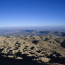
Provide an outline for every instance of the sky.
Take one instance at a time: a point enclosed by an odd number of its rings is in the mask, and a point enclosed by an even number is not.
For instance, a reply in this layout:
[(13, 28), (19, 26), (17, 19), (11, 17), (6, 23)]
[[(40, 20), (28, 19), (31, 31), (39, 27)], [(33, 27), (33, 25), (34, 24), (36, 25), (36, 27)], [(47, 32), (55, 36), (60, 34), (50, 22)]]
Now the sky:
[(0, 0), (0, 27), (15, 27), (30, 26), (65, 26), (65, 0)]

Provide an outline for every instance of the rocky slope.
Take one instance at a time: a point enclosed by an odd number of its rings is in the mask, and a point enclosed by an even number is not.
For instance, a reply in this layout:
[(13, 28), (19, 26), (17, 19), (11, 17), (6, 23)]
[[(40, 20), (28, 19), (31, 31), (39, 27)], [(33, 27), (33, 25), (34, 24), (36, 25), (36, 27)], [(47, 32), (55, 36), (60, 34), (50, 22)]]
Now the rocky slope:
[[(9, 59), (18, 60), (18, 64), (22, 65), (21, 64), (21, 63), (25, 63), (25, 65), (27, 64), (27, 65), (36, 65), (37, 62), (37, 65), (65, 65), (65, 37), (55, 36), (22, 36), (14, 37), (16, 36), (4, 37), (0, 36), (0, 61), (1, 65), (3, 62), (8, 63), (10, 62), (10, 65), (12, 63), (17, 64), (17, 62), (14, 63), (12, 60)], [(30, 64), (31, 62), (33, 64)], [(26, 63), (30, 63), (28, 64)], [(7, 60), (4, 60), (5, 59)], [(2, 61), (3, 60), (5, 61)]]

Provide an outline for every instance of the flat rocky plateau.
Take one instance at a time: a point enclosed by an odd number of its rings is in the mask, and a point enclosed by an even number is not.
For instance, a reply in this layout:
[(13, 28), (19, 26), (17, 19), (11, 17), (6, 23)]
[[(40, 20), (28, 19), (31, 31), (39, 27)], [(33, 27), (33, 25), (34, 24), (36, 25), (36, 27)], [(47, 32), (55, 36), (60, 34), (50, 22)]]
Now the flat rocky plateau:
[(15, 37), (17, 36), (12, 36), (6, 37), (0, 36), (0, 65), (65, 65), (65, 37), (57, 36), (21, 36)]

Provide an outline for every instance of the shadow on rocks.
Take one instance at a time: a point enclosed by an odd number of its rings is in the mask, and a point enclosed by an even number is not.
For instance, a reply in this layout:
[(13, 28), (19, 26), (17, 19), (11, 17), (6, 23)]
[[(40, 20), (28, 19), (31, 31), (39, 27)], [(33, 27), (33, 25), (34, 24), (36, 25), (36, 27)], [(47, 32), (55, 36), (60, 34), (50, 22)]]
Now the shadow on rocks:
[(17, 57), (22, 57), (24, 59), (20, 60), (22, 59), (17, 59), (5, 57), (3, 55), (7, 56), (7, 54), (0, 53), (0, 65), (47, 65), (44, 63), (36, 63), (38, 62), (31, 60), (35, 57), (29, 57), (25, 54), (22, 54), (19, 52), (17, 53), (16, 54)]

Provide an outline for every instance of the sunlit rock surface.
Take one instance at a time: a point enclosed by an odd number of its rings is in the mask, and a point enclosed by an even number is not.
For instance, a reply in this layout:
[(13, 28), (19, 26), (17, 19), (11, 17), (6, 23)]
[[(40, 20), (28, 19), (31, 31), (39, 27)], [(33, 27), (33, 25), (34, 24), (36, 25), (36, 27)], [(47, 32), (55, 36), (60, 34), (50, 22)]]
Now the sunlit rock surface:
[[(7, 58), (12, 59), (18, 60), (22, 61), (18, 63), (21, 64), (23, 59), (25, 61), (23, 63), (27, 62), (28, 64), (29, 62), (26, 61), (35, 61), (32, 63), (36, 62), (41, 65), (45, 64), (48, 65), (65, 65), (65, 37), (57, 36), (20, 36), (16, 37), (14, 36), (6, 37), (0, 36), (0, 58), (4, 57), (3, 58), (2, 61), (4, 58), (9, 59)], [(34, 65), (33, 63), (32, 65)]]

